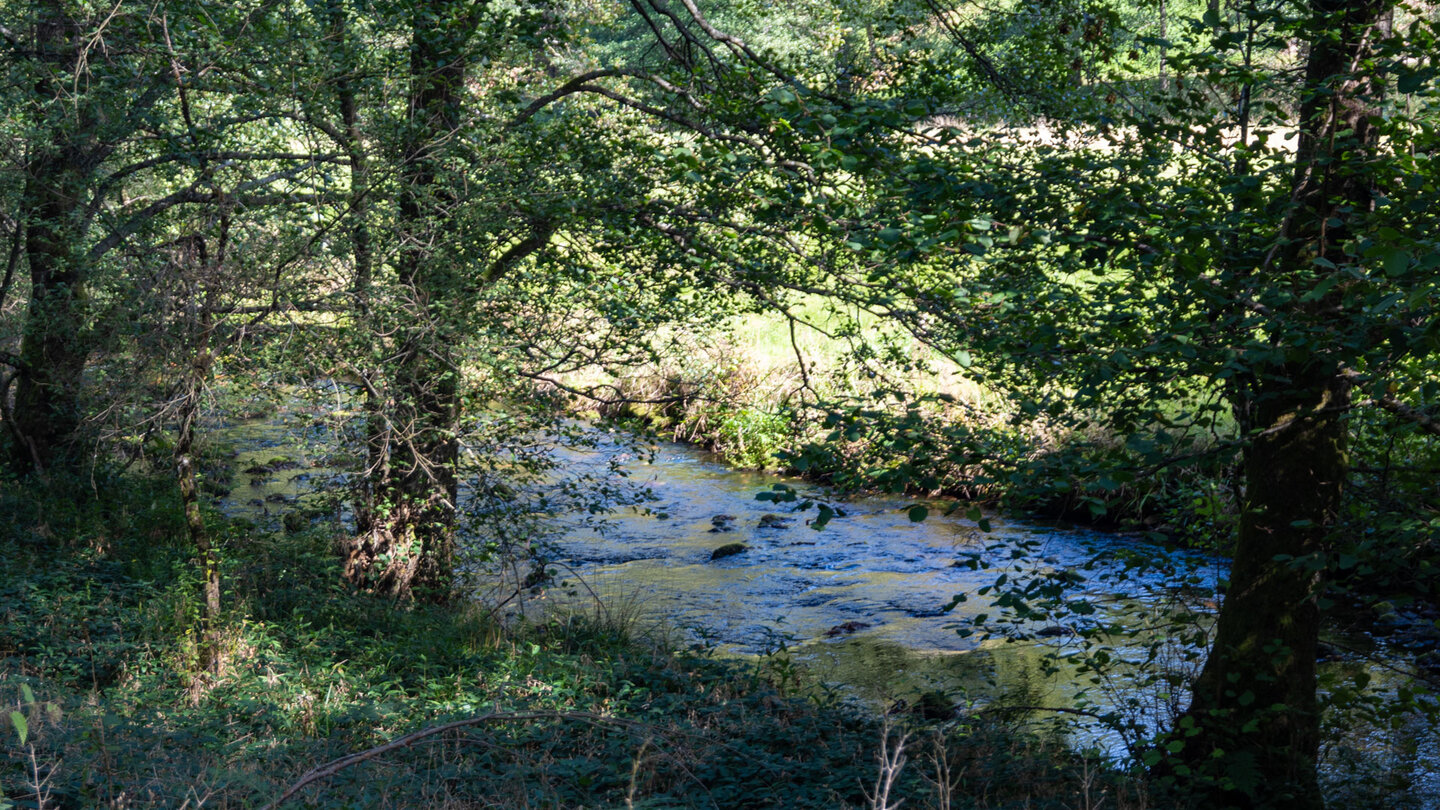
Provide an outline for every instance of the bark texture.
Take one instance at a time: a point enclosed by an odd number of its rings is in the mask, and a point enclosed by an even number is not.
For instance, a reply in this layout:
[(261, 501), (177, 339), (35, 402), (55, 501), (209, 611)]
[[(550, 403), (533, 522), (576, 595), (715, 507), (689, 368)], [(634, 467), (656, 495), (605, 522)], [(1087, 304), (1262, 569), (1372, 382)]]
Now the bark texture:
[(464, 98), (468, 45), (478, 4), (439, 0), (417, 6), (412, 15), (409, 115), (398, 205), (398, 233), (401, 243), (396, 272), (406, 298), (399, 310), (403, 337), (389, 367), (389, 401), (371, 417), (384, 423), (371, 431), (371, 498), (359, 519), (358, 532), (346, 551), (346, 575), (352, 582), (396, 598), (445, 599), (452, 585), (455, 541), (459, 413), (459, 372), (454, 353), (453, 315), (461, 270), (446, 259), (454, 179), (446, 174), (446, 157), (459, 133)]
[(1384, 84), (1367, 73), (1367, 51), (1387, 32), (1391, 5), (1384, 0), (1314, 0), (1310, 7), (1313, 30), (1300, 109), (1300, 136), (1291, 204), (1272, 263), (1258, 283), (1278, 285), (1301, 303), (1275, 315), (1270, 337), (1274, 362), (1258, 363), (1238, 405), (1253, 430), (1245, 468), (1245, 499), (1229, 589), (1217, 625), (1213, 649), (1194, 687), (1192, 703), (1170, 741), (1183, 746), (1178, 761), (1165, 766), (1201, 786), (1193, 796), (1197, 806), (1309, 810), (1325, 806), (1315, 776), (1320, 736), (1315, 664), (1321, 617), (1318, 599), (1323, 588), (1330, 535), (1348, 476), (1346, 419), (1352, 398), (1346, 372), (1344, 278), (1317, 301), (1305, 296), (1321, 267), (1340, 268), (1355, 261), (1344, 253), (1355, 220), (1371, 211), (1373, 184), (1367, 165), (1377, 146), (1372, 122)]
[(26, 224), (24, 249), (32, 287), (20, 349), (20, 364), (10, 427), (13, 441), (11, 462), (17, 470), (43, 473), (63, 450), (80, 424), (80, 381), (88, 358), (84, 333), (87, 272), (83, 235), (84, 200), (93, 174), (107, 153), (96, 137), (98, 125), (89, 104), (73, 95), (68, 85), (79, 65), (81, 26), (62, 3), (46, 2), (37, 7), (33, 95), (39, 107), (32, 125), (36, 134), (28, 164), (21, 209)]

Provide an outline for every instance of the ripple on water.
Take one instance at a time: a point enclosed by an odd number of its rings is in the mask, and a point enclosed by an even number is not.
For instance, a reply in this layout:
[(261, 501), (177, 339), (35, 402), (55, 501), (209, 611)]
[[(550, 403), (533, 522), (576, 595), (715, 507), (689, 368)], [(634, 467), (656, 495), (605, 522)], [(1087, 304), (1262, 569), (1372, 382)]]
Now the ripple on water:
[[(1072, 577), (1069, 598), (1089, 602), (1099, 617), (1160, 617), (1173, 601), (1211, 610), (1225, 561), (1165, 551), (1111, 536), (1010, 523), (991, 516), (994, 531), (985, 534), (967, 520), (939, 515), (919, 524), (908, 521), (904, 499), (872, 498), (845, 505), (849, 516), (835, 519), (821, 532), (808, 528), (800, 514), (785, 529), (759, 529), (764, 514), (783, 512), (783, 506), (755, 500), (756, 493), (778, 482), (804, 489), (802, 482), (728, 469), (687, 448), (667, 444), (657, 449), (655, 464), (630, 463), (631, 481), (647, 481), (659, 498), (646, 510), (620, 510), (603, 533), (579, 528), (564, 534), (561, 560), (587, 581), (574, 598), (637, 606), (648, 618), (690, 631), (693, 638), (738, 655), (787, 654), (807, 664), (820, 678), (880, 707), (889, 699), (930, 690), (987, 700), (999, 693), (1041, 690), (1060, 706), (1076, 700), (1085, 683), (1071, 673), (1050, 671), (1045, 657), (1057, 652), (1074, 657), (1081, 643), (1068, 632), (1026, 643), (1006, 643), (959, 636), (955, 630), (980, 613), (994, 611), (978, 590), (993, 584), (1001, 570), (1014, 577), (1054, 574)], [(282, 454), (299, 458), (291, 418), (249, 421), (232, 431), (244, 467)], [(1440, 744), (1423, 733), (1406, 746), (1421, 791), (1440, 785), (1434, 763)], [(603, 437), (594, 452), (562, 451), (566, 463), (580, 472), (603, 470), (620, 446)], [(293, 469), (257, 482), (259, 499), (271, 493), (300, 496), (307, 485)], [(714, 563), (708, 558), (716, 547), (734, 541), (751, 546), (747, 552)], [(1079, 739), (1120, 751), (1117, 737), (1093, 728)], [(225, 508), (235, 514), (257, 492), (239, 485)], [(1113, 657), (1140, 663), (1148, 655), (1141, 648), (1120, 646)], [(939, 610), (959, 592), (972, 597), (949, 614)], [(729, 532), (711, 533), (716, 515), (730, 515)], [(1100, 705), (1118, 695), (1090, 694)], [(563, 604), (568, 597), (557, 591), (550, 601)], [(1440, 807), (1433, 798), (1419, 807)]]

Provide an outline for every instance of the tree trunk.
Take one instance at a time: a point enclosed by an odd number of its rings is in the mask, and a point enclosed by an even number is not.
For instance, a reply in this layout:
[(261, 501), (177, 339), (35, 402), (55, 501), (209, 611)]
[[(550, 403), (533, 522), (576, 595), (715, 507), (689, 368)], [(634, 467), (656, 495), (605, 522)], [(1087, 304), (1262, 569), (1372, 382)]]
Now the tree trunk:
[(401, 245), (396, 269), (400, 285), (406, 296), (404, 337), (390, 367), (391, 402), (385, 415), (383, 452), (372, 438), (372, 455), (383, 454), (383, 462), (372, 458), (372, 505), (358, 516), (358, 534), (347, 551), (346, 576), (352, 581), (388, 596), (445, 599), (452, 585), (458, 486), (459, 371), (453, 352), (459, 269), (451, 266), (445, 241), (453, 233), (448, 224), (454, 196), (444, 160), (459, 129), (465, 86), (467, 40), (475, 25), (466, 19), (477, 6), (449, 0), (418, 5), (413, 13), (409, 123), (403, 159), (397, 228)]
[(90, 104), (75, 95), (72, 86), (80, 57), (80, 25), (60, 2), (45, 2), (38, 7), (35, 31), (33, 103), (38, 111), (33, 122), (22, 205), (26, 233), (24, 251), (31, 277), (31, 294), (21, 341), (19, 367), (11, 422), (13, 467), (22, 471), (44, 472), (63, 453), (80, 423), (81, 380), (88, 357), (84, 327), (88, 262), (84, 252), (83, 204), (93, 173), (108, 152), (96, 139), (97, 121)]
[[(1192, 702), (1169, 741), (1182, 749), (1177, 761), (1161, 766), (1168, 773), (1198, 777), (1196, 797), (1203, 807), (1323, 808), (1315, 770), (1320, 740), (1315, 664), (1321, 617), (1317, 600), (1324, 585), (1329, 539), (1348, 474), (1346, 415), (1351, 403), (1345, 348), (1334, 336), (1343, 326), (1343, 275), (1330, 294), (1276, 313), (1271, 343), (1281, 362), (1253, 367), (1253, 386), (1240, 405), (1253, 431), (1245, 467), (1245, 497), (1229, 592), (1222, 607), (1211, 654), (1194, 687)], [(1354, 261), (1344, 250), (1355, 220), (1373, 210), (1372, 183), (1365, 162), (1377, 146), (1372, 120), (1384, 85), (1373, 76), (1356, 74), (1371, 43), (1385, 34), (1391, 8), (1386, 0), (1312, 0), (1311, 13), (1320, 33), (1311, 45), (1300, 109), (1300, 135), (1291, 208), (1265, 283), (1289, 292), (1295, 302), (1316, 286), (1318, 267), (1342, 268)]]
[(201, 511), (193, 453), (197, 419), (204, 384), (209, 375), (212, 359), (210, 345), (214, 327), (207, 304), (201, 313), (200, 332), (190, 366), (182, 383), (182, 394), (175, 452), (177, 480), (189, 536), (197, 555), (201, 578), (200, 622), (197, 631), (197, 646), (199, 669), (215, 674), (220, 666), (218, 619), (221, 607), (221, 579), (218, 550), (204, 522)]
[(1168, 31), (1168, 22), (1167, 15), (1168, 9), (1166, 0), (1159, 0), (1158, 13), (1158, 37), (1161, 41), (1159, 48), (1159, 85), (1162, 92), (1168, 91), (1169, 85), (1167, 74), (1168, 45), (1167, 41)]
[(44, 472), (64, 450), (80, 423), (80, 385), (88, 355), (83, 336), (86, 274), (77, 255), (79, 233), (72, 225), (78, 214), (77, 198), (82, 189), (74, 180), (78, 174), (62, 165), (64, 158), (36, 160), (26, 189), (28, 221), (25, 251), (31, 278), (31, 292), (20, 350), (21, 363), (12, 415), (13, 465), (20, 470)]
[(1229, 591), (1220, 614), (1213, 649), (1194, 688), (1191, 704), (1178, 729), (1187, 763), (1207, 781), (1218, 781), (1206, 794), (1212, 807), (1322, 808), (1315, 767), (1320, 740), (1315, 663), (1321, 618), (1317, 600), (1322, 586), (1328, 536), (1347, 472), (1345, 411), (1349, 404), (1349, 383), (1337, 374), (1320, 367), (1296, 366), (1289, 377), (1279, 376), (1260, 384), (1252, 417), (1260, 433), (1249, 450), (1245, 469), (1246, 497)]

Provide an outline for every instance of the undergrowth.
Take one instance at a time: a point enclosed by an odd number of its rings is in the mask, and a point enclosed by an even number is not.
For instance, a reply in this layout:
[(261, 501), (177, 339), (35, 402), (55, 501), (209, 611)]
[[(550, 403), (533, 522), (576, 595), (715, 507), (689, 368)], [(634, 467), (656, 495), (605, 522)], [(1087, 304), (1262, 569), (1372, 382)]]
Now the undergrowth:
[[(298, 807), (875, 807), (904, 798), (911, 807), (1073, 807), (1129, 791), (1123, 778), (1054, 743), (972, 719), (877, 718), (838, 702), (792, 694), (760, 667), (664, 648), (597, 610), (592, 617), (503, 626), (480, 605), (404, 606), (343, 588), (328, 526), (274, 536), (212, 514), (212, 525), (224, 544), (226, 590), (222, 664), (216, 673), (195, 670), (196, 578), (168, 482), (116, 475), (103, 484), (7, 482), (0, 499), (0, 535), (7, 561), (0, 573), (0, 807), (264, 807), (310, 769), (369, 750), (374, 755), (316, 778), (286, 803)], [(449, 722), (460, 726), (390, 750), (375, 750), (408, 734)], [(884, 768), (881, 744), (892, 755), (899, 744), (911, 765)]]

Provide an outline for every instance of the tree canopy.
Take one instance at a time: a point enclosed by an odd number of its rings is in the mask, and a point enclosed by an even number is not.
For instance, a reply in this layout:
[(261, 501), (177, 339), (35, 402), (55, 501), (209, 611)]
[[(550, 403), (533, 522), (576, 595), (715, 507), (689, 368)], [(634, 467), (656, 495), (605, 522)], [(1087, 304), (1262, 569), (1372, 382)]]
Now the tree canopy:
[[(1129, 4), (1092, 0), (954, 7), (940, 0), (864, 0), (818, 4), (452, 0), (108, 4), (1, 0), (0, 161), (0, 396), (6, 456), (15, 475), (44, 476), (103, 458), (135, 464), (166, 434), (203, 572), (206, 637), (221, 600), (216, 547), (201, 513), (193, 460), (205, 397), (219, 370), (264, 381), (340, 378), (356, 396), (344, 576), (353, 587), (399, 598), (453, 598), (466, 504), (481, 482), (537, 430), (563, 431), (562, 394), (612, 405), (625, 398), (613, 383), (574, 384), (587, 373), (615, 374), (684, 350), (676, 336), (716, 327), (738, 312), (775, 312), (797, 327), (851, 340), (861, 366), (915, 369), (905, 345), (922, 345), (1006, 404), (992, 421), (932, 418), (951, 404), (900, 384), (822, 395), (805, 379), (804, 416), (834, 431), (789, 457), (796, 469), (827, 469), (834, 482), (925, 493), (945, 489), (940, 471), (964, 469), (971, 485), (1000, 485), (1020, 507), (1047, 491), (1096, 521), (1142, 480), (1192, 469), (1235, 519), (1210, 525), (1217, 547), (1235, 560), (1209, 655), (1186, 710), (1143, 759), (1158, 778), (1183, 783), (1203, 806), (1316, 807), (1321, 717), (1314, 669), (1322, 617), (1343, 589), (1399, 580), (1431, 596), (1435, 554), (1440, 238), (1435, 9), (1387, 0)], [(860, 436), (874, 437), (889, 458), (838, 462)], [(1041, 448), (1016, 436), (1064, 436)]]

